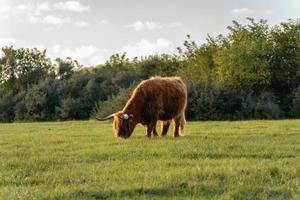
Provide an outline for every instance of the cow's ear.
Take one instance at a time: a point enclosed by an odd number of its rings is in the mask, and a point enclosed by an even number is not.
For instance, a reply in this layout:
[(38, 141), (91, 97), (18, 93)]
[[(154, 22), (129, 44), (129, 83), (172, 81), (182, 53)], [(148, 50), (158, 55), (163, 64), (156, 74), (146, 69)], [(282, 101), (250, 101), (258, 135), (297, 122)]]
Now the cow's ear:
[(127, 114), (123, 114), (122, 117), (122, 119), (127, 120), (131, 117)]

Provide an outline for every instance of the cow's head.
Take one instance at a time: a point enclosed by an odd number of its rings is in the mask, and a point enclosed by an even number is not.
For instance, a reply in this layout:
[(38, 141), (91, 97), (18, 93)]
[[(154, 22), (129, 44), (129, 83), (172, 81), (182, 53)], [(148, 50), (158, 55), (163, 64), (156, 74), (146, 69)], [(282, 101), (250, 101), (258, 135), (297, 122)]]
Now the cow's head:
[(100, 119), (96, 118), (99, 120), (107, 120), (113, 118), (114, 118), (113, 123), (113, 129), (117, 137), (128, 138), (130, 137), (136, 124), (134, 123), (132, 114), (127, 114), (120, 111), (119, 112), (112, 114), (104, 118)]

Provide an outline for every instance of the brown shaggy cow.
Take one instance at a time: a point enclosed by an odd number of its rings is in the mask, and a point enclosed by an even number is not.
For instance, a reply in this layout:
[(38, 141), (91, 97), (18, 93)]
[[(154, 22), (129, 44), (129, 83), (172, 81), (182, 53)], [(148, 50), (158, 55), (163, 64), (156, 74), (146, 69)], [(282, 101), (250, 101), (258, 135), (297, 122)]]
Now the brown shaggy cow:
[(114, 118), (113, 127), (116, 136), (126, 138), (130, 137), (136, 125), (140, 123), (147, 126), (147, 136), (150, 137), (152, 132), (154, 136), (157, 136), (156, 127), (157, 120), (162, 121), (162, 130), (161, 135), (165, 136), (169, 128), (171, 120), (173, 120), (175, 124), (174, 133), (174, 137), (179, 137), (179, 127), (183, 133), (185, 121), (185, 109), (187, 101), (187, 89), (184, 83), (180, 77), (152, 77), (152, 78), (142, 81), (135, 89), (122, 111), (117, 112), (102, 119), (97, 120), (106, 120), (110, 118)]

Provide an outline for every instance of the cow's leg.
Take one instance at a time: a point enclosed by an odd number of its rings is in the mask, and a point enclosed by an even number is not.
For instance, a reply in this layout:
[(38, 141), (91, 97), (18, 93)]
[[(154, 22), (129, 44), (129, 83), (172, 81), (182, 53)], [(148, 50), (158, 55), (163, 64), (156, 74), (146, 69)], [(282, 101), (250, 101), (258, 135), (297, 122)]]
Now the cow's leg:
[(153, 136), (158, 136), (156, 128), (156, 124), (153, 131)]
[(162, 128), (161, 136), (166, 136), (167, 133), (170, 125), (170, 121), (169, 120), (167, 121), (163, 121), (161, 122)]
[(180, 133), (182, 136), (184, 132), (185, 122), (186, 124), (185, 116), (184, 112), (181, 116), (180, 121), (181, 119), (180, 124)]
[(179, 128), (182, 127), (182, 123), (184, 123), (183, 115), (182, 117), (181, 115), (179, 116), (178, 117), (174, 119), (174, 125), (175, 123), (174, 127), (175, 125), (174, 129), (174, 133), (173, 136), (176, 137), (180, 136), (179, 132)]
[(157, 121), (150, 123), (147, 125), (147, 132), (146, 136), (149, 137), (151, 137), (151, 133), (155, 131), (156, 133), (155, 127), (156, 129), (155, 125), (156, 126)]
[(179, 117), (174, 118), (175, 125), (173, 126), (175, 126), (174, 131), (174, 137), (176, 137), (180, 136), (179, 131), (179, 129), (181, 129), (181, 133), (183, 133), (184, 129), (185, 121), (185, 117), (184, 113), (178, 116)]
[(174, 120), (174, 131), (173, 135), (174, 137), (178, 137), (179, 135), (179, 130), (180, 124), (179, 120), (175, 119)]

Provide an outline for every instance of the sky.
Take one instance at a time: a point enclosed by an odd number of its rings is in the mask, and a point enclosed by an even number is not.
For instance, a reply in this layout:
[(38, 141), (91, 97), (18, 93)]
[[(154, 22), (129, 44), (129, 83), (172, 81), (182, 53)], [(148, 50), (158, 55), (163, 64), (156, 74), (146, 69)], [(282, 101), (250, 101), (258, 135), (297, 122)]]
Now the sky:
[(86, 66), (95, 65), (104, 63), (112, 54), (126, 52), (129, 58), (165, 53), (171, 54), (176, 53), (176, 47), (182, 46), (187, 34), (191, 35), (192, 39), (200, 44), (204, 42), (208, 34), (214, 36), (221, 34), (226, 34), (226, 27), (232, 24), (232, 19), (242, 23), (246, 23), (246, 17), (268, 20), (269, 24), (274, 25), (287, 20), (300, 18), (300, 0), (181, 0), (69, 0), (0, 0), (0, 47), (11, 45), (17, 48), (30, 48), (47, 49), (47, 55), (53, 59), (71, 57)]

